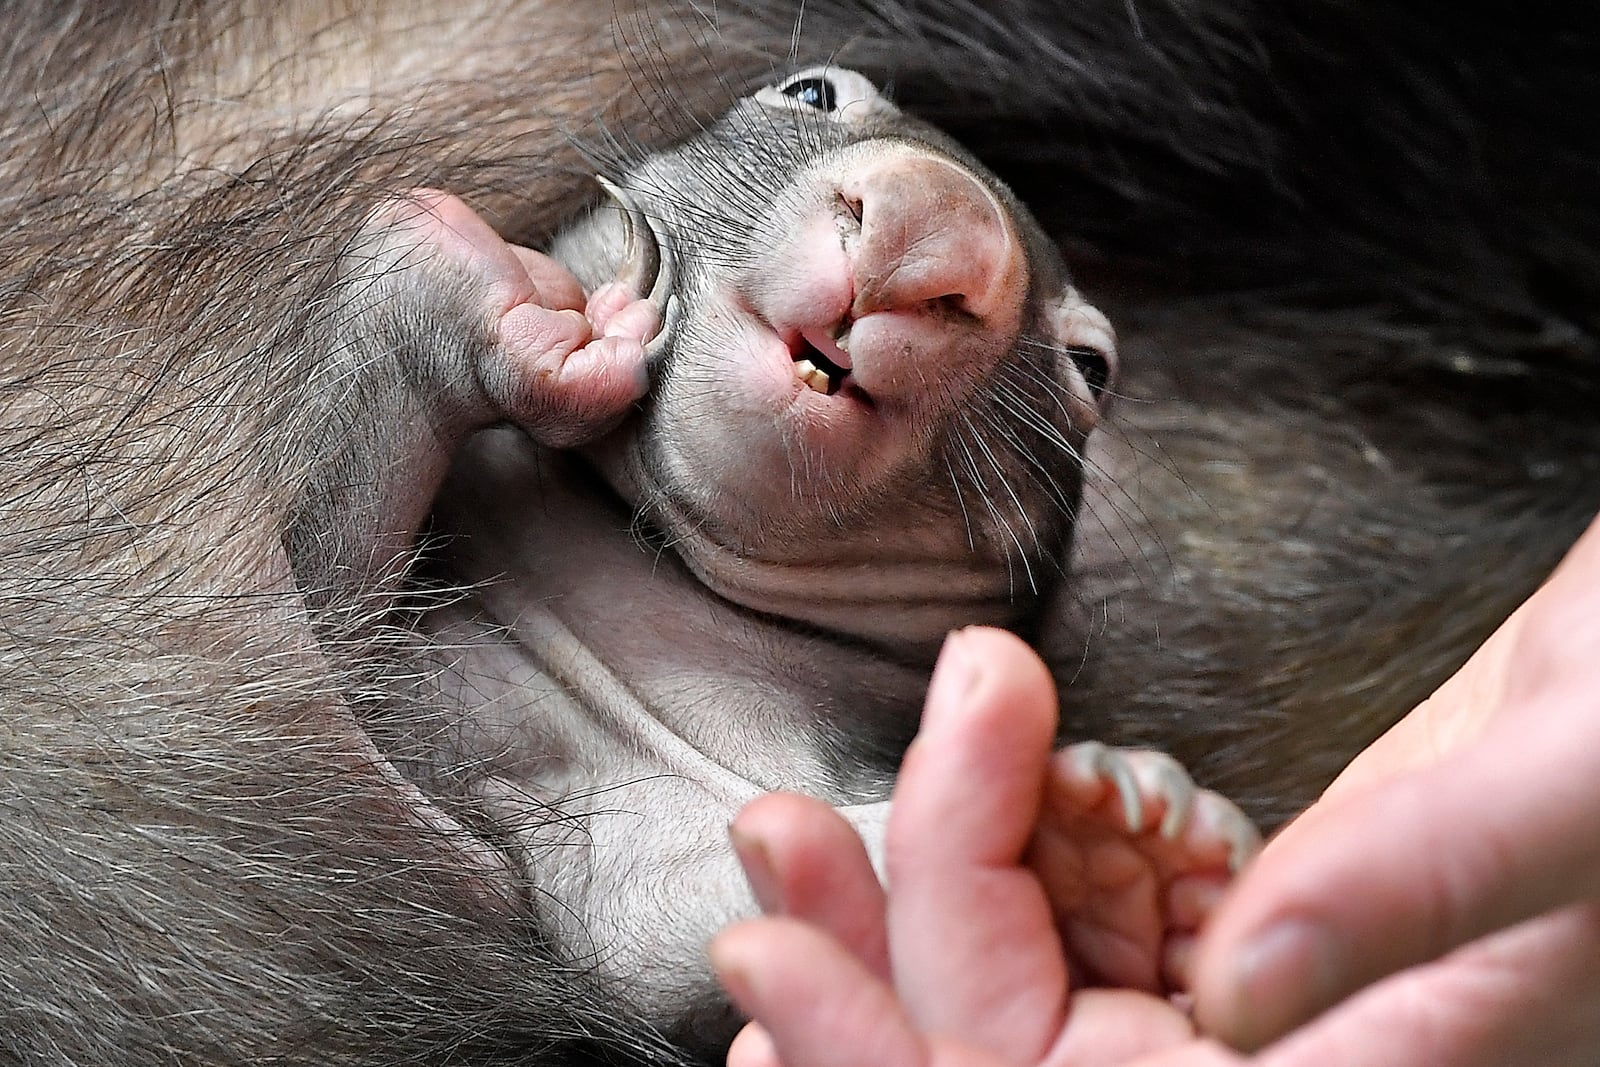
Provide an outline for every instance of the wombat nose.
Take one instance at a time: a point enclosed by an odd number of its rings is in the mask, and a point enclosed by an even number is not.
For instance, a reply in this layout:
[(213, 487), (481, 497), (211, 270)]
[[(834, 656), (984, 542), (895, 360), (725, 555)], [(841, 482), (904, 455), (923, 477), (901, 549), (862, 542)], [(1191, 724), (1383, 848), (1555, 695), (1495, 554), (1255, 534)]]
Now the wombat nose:
[(875, 311), (909, 311), (928, 306), (959, 312), (998, 332), (1017, 328), (1026, 281), (1025, 254), (1002, 206), (988, 187), (956, 163), (912, 148), (880, 157), (840, 184), (840, 196), (860, 221), (860, 235), (851, 259), (856, 288), (852, 312), (858, 318)]

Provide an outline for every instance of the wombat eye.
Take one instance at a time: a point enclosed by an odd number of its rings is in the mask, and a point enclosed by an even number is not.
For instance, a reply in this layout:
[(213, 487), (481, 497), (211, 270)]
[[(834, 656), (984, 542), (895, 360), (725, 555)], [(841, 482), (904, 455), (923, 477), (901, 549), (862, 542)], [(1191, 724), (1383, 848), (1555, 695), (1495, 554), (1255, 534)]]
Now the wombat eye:
[(781, 89), (782, 93), (797, 100), (803, 104), (827, 112), (833, 111), (836, 106), (836, 91), (831, 82), (823, 77), (810, 76), (797, 79)]
[(1109, 362), (1104, 354), (1095, 349), (1084, 346), (1067, 346), (1064, 351), (1074, 362), (1083, 376), (1093, 399), (1099, 400), (1109, 383), (1111, 372)]

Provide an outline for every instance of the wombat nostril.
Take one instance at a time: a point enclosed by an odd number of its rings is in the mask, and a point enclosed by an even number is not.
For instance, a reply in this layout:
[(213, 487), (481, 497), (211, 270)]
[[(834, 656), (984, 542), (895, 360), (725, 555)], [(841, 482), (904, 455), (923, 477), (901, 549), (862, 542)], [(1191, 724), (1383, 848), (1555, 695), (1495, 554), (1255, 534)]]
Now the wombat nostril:
[(936, 312), (961, 318), (976, 320), (982, 317), (972, 309), (972, 305), (967, 295), (960, 293), (949, 293), (932, 299), (928, 302), (931, 310)]

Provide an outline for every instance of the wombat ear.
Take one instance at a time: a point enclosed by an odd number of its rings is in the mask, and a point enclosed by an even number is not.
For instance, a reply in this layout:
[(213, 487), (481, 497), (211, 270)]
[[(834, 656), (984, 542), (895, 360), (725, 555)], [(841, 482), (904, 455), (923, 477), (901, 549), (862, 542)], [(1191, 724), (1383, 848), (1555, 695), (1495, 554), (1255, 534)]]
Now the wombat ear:
[(1107, 317), (1069, 285), (1063, 294), (1047, 309), (1046, 316), (1054, 345), (1063, 357), (1060, 374), (1079, 399), (1100, 415), (1108, 408), (1119, 373), (1116, 335)]

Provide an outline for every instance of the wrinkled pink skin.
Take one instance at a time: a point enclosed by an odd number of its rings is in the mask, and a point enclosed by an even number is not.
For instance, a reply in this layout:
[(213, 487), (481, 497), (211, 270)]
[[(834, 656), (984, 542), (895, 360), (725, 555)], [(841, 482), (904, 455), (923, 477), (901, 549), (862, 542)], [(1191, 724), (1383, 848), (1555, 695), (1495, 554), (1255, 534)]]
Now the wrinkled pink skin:
[[(754, 909), (723, 830), (743, 804), (770, 788), (803, 791), (835, 803), (871, 843), (880, 837), (889, 765), (867, 754), (900, 745), (913, 725), (938, 638), (954, 626), (1019, 620), (1017, 529), (998, 537), (953, 486), (939, 449), (952, 423), (983, 403), (1028, 328), (1053, 345), (1114, 350), (1109, 328), (1052, 266), (1033, 263), (1013, 206), (963, 164), (929, 149), (867, 139), (825, 155), (780, 191), (756, 226), (773, 255), (683, 282), (665, 370), (657, 366), (661, 309), (591, 276), (592, 298), (550, 258), (507, 245), (459, 199), (425, 189), (377, 210), (352, 268), (351, 299), (378, 306), (447, 290), (489, 338), (465, 368), (440, 355), (409, 383), (414, 412), (382, 452), (404, 461), (371, 476), (381, 490), (370, 554), (376, 572), (389, 574), (430, 510), (449, 575), (483, 587), (425, 620), (438, 645), (437, 695), (464, 712), (435, 753), (440, 766), (470, 765), (475, 798), (515, 834), (554, 931), (658, 1020), (707, 1017), (706, 941), (723, 924)], [(1062, 757), (1060, 857), (1076, 853), (1085, 873), (1080, 907), (1061, 918), (1085, 975), (1158, 989), (1174, 983), (1173, 957), (1205, 916), (1167, 893), (1191, 868), (1211, 876), (1249, 831), (1241, 814), (1175, 775), (1143, 773), (1153, 758), (1074, 750)], [(1070, 360), (1034, 355), (1064, 441), (1088, 433), (1099, 399)], [(830, 396), (804, 384), (794, 362), (810, 345), (848, 373)], [(636, 505), (652, 505), (676, 552), (641, 545), (628, 516)], [(1145, 815), (1169, 811), (1176, 827), (1191, 810), (1207, 812), (1192, 835), (1151, 833)], [(1028, 532), (1054, 504), (1004, 484)], [(866, 88), (849, 105), (881, 122), (888, 106)], [(559, 803), (563, 820), (529, 819), (528, 811)], [(646, 389), (645, 365), (655, 373), (643, 417), (629, 417)], [(720, 1015), (705, 1022), (709, 1044), (732, 1025)], [(583, 444), (588, 463), (556, 450)], [(477, 431), (502, 420), (523, 430)]]

